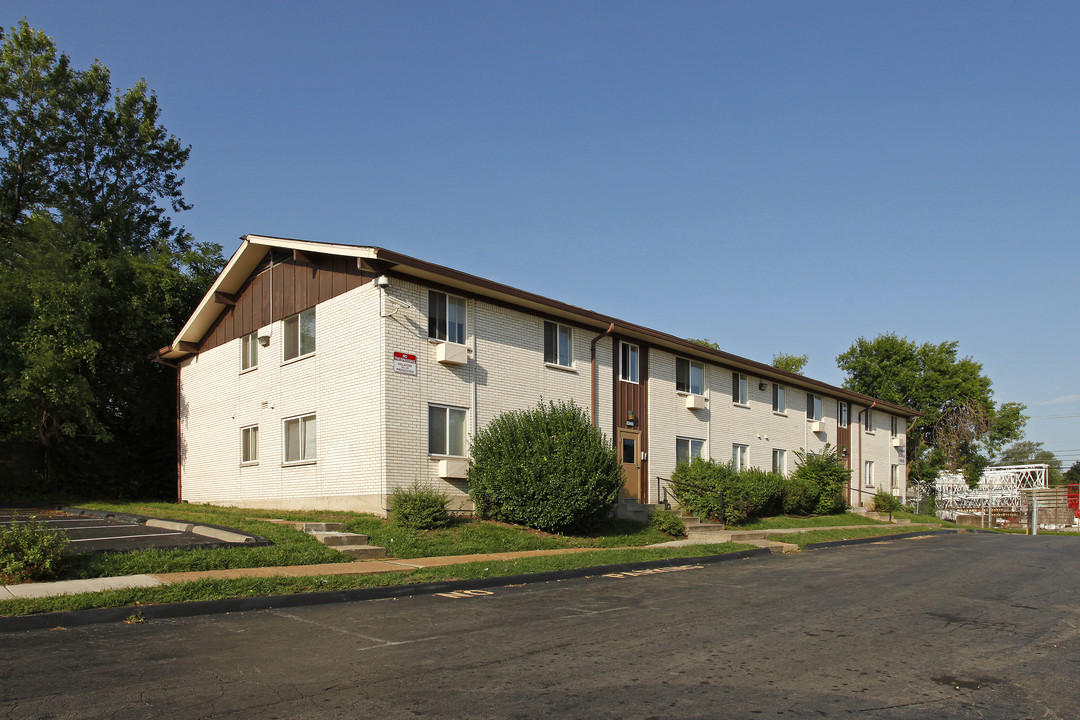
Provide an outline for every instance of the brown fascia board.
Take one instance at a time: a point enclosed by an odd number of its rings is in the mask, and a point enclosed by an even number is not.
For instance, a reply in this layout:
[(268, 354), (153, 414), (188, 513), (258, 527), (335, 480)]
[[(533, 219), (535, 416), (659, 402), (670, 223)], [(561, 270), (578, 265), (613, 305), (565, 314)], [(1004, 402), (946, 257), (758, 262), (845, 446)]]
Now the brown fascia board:
[(423, 278), (437, 278), (444, 284), (472, 289), (515, 300), (516, 304), (528, 307), (540, 306), (550, 313), (576, 319), (603, 329), (614, 323), (617, 334), (641, 340), (699, 358), (721, 363), (737, 370), (745, 370), (790, 385), (821, 391), (832, 396), (869, 406), (876, 403), (876, 407), (908, 417), (921, 417), (921, 413), (913, 409), (887, 402), (800, 375), (775, 368), (769, 365), (711, 348), (665, 333), (631, 323), (456, 270), (374, 246), (373, 251), (378, 259), (393, 263), (396, 271)]

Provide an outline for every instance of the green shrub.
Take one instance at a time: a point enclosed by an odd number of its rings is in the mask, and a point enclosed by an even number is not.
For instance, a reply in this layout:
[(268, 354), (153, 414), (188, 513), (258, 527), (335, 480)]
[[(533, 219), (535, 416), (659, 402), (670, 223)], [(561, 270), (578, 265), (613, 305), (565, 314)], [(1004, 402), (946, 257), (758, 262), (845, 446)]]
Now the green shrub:
[(681, 517), (675, 512), (668, 510), (658, 510), (653, 512), (649, 519), (649, 527), (674, 537), (679, 537), (685, 535), (685, 524)]
[(883, 489), (878, 491), (873, 498), (874, 511), (881, 513), (893, 513), (901, 511), (903, 508), (901, 501), (889, 491)]
[(671, 478), (671, 488), (682, 507), (693, 515), (710, 520), (738, 525), (758, 516), (774, 514), (781, 509), (781, 494), (784, 481), (781, 475), (754, 468), (740, 472), (736, 471), (731, 463), (721, 464), (713, 460), (694, 458), (691, 462), (682, 464), (677, 467)]
[(788, 483), (783, 504), (785, 512), (793, 514), (813, 514), (824, 515), (842, 513), (848, 508), (844, 497), (844, 490), (850, 482), (851, 471), (844, 467), (843, 463), (829, 443), (819, 452), (796, 451), (797, 469)]
[(443, 527), (449, 523), (450, 517), (446, 506), (450, 499), (449, 495), (429, 487), (422, 486), (415, 480), (411, 488), (398, 488), (390, 495), (389, 502), (390, 514), (395, 523), (404, 527), (421, 530)]
[(600, 430), (592, 425), (586, 412), (572, 402), (541, 402), (533, 409), (507, 412), (498, 416), (476, 435), (471, 448), (472, 460), (468, 474), (470, 493), (478, 517), (519, 524), (551, 532), (586, 531), (596, 526), (609, 512), (624, 484), (622, 467), (611, 444)]
[(5, 582), (23, 582), (46, 579), (56, 574), (60, 568), (63, 552), (69, 543), (69, 539), (65, 533), (48, 529), (46, 525), (34, 516), (24, 521), (15, 519), (10, 526), (0, 526), (0, 578)]

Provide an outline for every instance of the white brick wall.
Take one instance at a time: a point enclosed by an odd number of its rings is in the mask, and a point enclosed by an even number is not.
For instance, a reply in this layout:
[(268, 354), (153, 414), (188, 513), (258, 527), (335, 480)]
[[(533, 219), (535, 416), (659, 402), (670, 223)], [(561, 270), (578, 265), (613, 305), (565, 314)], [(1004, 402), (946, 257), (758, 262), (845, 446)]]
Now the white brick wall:
[[(452, 493), (460, 506), (467, 506), (467, 483), (437, 478), (438, 459), (428, 455), (428, 407), (430, 403), (466, 408), (469, 437), (503, 411), (534, 407), (539, 400), (572, 400), (588, 411), (592, 405), (590, 343), (600, 332), (574, 326), (572, 366), (568, 369), (546, 366), (543, 360), (544, 319), (475, 298), (467, 300), (468, 363), (452, 367), (436, 362), (437, 344), (427, 338), (428, 287), (395, 277), (385, 290), (370, 283), (321, 304), (316, 309), (316, 352), (309, 357), (282, 364), (282, 321), (258, 331), (271, 336), (270, 347), (260, 348), (258, 369), (240, 373), (238, 339), (181, 363), (182, 487), (183, 500), (261, 507), (336, 508), (382, 512), (389, 492), (418, 481)], [(675, 353), (653, 348), (648, 351), (649, 500), (656, 501), (656, 477), (669, 478), (674, 469), (676, 436), (705, 440), (705, 454), (725, 463), (731, 458), (733, 442), (748, 445), (750, 465), (770, 469), (773, 448), (787, 450), (787, 472), (794, 471), (796, 449), (820, 450), (827, 441), (836, 444), (836, 399), (824, 397), (823, 409), (826, 432), (814, 435), (806, 422), (806, 391), (787, 386), (785, 414), (772, 412), (772, 381), (748, 374), (749, 403), (742, 407), (731, 402), (732, 370), (706, 362), (705, 383), (706, 409), (687, 410), (684, 395), (675, 391)], [(890, 466), (898, 461), (889, 433), (889, 416), (876, 409), (876, 433), (860, 435), (857, 405), (850, 410), (852, 468), (857, 479), (864, 460), (874, 460), (876, 488), (889, 486)], [(318, 456), (314, 464), (283, 465), (282, 420), (311, 412), (317, 413)], [(608, 439), (613, 438), (613, 342), (605, 336), (597, 342), (597, 417)], [(259, 428), (259, 464), (240, 465), (240, 428), (256, 424)], [(417, 356), (417, 375), (393, 372), (394, 351)], [(852, 487), (873, 492), (855, 479)], [(904, 495), (906, 471), (897, 494)]]

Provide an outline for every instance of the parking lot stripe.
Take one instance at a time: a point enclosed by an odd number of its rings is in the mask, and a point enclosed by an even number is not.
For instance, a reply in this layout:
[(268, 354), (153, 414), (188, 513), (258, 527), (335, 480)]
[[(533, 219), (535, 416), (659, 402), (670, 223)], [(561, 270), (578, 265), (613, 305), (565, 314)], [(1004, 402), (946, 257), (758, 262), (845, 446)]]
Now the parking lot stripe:
[(140, 539), (149, 537), (153, 537), (173, 535), (181, 535), (184, 533), (178, 532), (167, 532), (163, 533), (156, 533), (107, 537), (97, 537), (78, 539), (72, 539), (71, 542), (91, 542), (109, 540), (116, 540), (121, 539), (125, 540), (130, 539)]

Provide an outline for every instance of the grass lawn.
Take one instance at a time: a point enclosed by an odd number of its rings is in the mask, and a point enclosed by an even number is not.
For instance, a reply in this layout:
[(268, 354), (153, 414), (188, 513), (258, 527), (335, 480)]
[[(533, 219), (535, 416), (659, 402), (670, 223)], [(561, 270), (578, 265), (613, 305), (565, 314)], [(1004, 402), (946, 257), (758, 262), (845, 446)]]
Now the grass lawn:
[(770, 539), (795, 544), (803, 548), (812, 543), (825, 542), (914, 532), (940, 529), (918, 525), (906, 525), (900, 526), (890, 525), (840, 530), (812, 530), (805, 532), (780, 535)]
[(494, 577), (682, 557), (695, 557), (737, 552), (753, 547), (735, 542), (670, 548), (634, 549), (620, 548), (492, 562), (476, 562), (410, 571), (353, 576), (333, 575), (293, 578), (282, 577), (205, 580), (167, 585), (45, 598), (0, 601), (0, 617), (108, 607), (132, 607), (134, 613), (140, 605), (247, 597), (424, 583), (429, 582)]
[(71, 557), (60, 579), (71, 579), (234, 568), (301, 565), (352, 561), (351, 557), (324, 546), (313, 537), (290, 526), (266, 520), (344, 522), (348, 532), (368, 534), (370, 543), (385, 547), (389, 557), (408, 558), (580, 547), (610, 548), (643, 546), (671, 540), (669, 536), (630, 521), (608, 520), (596, 533), (581, 536), (555, 535), (499, 523), (458, 519), (448, 529), (417, 531), (399, 527), (384, 519), (356, 513), (324, 511), (307, 512), (228, 508), (204, 505), (163, 503), (82, 503), (81, 507), (226, 526), (265, 537), (274, 542), (273, 546), (252, 548), (242, 547), (149, 550), (122, 554), (80, 554)]
[(822, 527), (856, 525), (871, 525), (875, 526), (888, 525), (887, 522), (873, 519), (858, 513), (846, 512), (841, 514), (818, 516), (791, 516), (785, 515), (761, 518), (756, 519), (743, 525), (730, 526), (734, 529), (747, 530), (757, 530)]

